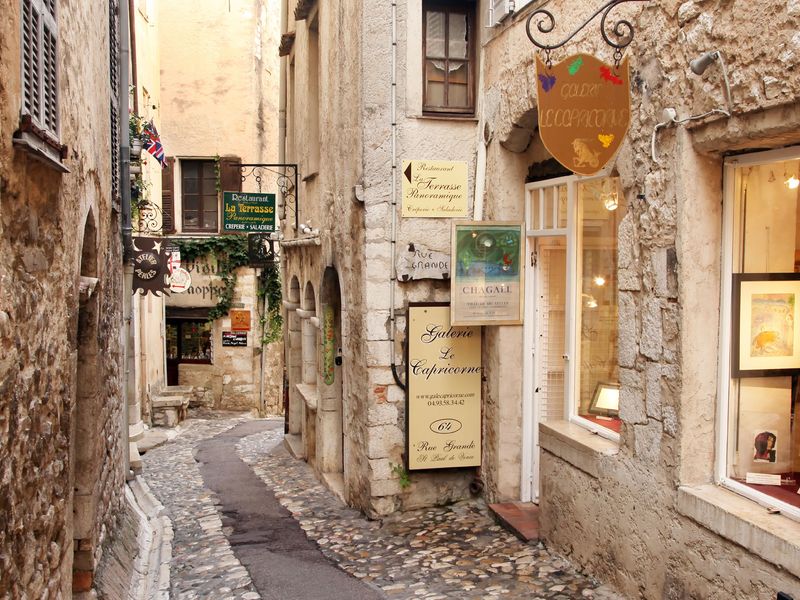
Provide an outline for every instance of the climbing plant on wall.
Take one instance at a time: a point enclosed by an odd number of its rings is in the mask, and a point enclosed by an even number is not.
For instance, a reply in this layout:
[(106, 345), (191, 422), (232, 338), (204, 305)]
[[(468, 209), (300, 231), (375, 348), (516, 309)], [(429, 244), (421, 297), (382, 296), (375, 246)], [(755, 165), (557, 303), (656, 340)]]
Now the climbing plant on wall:
[[(222, 281), (224, 286), (216, 305), (209, 312), (208, 320), (212, 321), (228, 315), (233, 303), (233, 297), (237, 281), (236, 268), (248, 265), (247, 244), (247, 236), (235, 235), (223, 235), (215, 237), (199, 239), (173, 239), (180, 249), (182, 261), (188, 262), (204, 257), (214, 257), (217, 262), (217, 275)], [(280, 338), (282, 327), (281, 308), (282, 304), (280, 275), (277, 266), (274, 265), (263, 269), (258, 281), (258, 297), (263, 303), (263, 298), (267, 295), (269, 308), (268, 315), (261, 314), (261, 306), (259, 306), (260, 321), (262, 329), (261, 345), (273, 342)]]

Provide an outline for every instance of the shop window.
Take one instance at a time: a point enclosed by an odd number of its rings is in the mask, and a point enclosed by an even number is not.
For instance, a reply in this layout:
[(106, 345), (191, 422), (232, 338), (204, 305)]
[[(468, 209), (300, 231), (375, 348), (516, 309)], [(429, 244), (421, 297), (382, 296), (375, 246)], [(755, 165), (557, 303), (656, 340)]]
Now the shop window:
[(423, 110), (427, 112), (460, 115), (473, 114), (474, 110), (475, 67), (474, 62), (475, 46), (474, 4), (466, 2), (426, 1), (423, 5)]
[(210, 322), (202, 320), (168, 320), (166, 329), (167, 351), (167, 359), (181, 362), (212, 363), (212, 330)]
[(722, 378), (729, 384), (722, 387), (723, 427), (720, 473), (722, 482), (760, 501), (780, 503), (781, 511), (800, 518), (800, 437), (796, 416), (800, 410), (800, 195), (800, 148), (740, 157), (728, 162), (725, 169), (726, 187), (725, 270), (723, 278), (723, 327)]
[(576, 411), (578, 416), (619, 433), (620, 429), (619, 410), (619, 375), (617, 347), (618, 323), (617, 278), (617, 233), (620, 222), (625, 213), (624, 197), (615, 178), (604, 178), (577, 183), (578, 217), (577, 313), (576, 332), (577, 336)]

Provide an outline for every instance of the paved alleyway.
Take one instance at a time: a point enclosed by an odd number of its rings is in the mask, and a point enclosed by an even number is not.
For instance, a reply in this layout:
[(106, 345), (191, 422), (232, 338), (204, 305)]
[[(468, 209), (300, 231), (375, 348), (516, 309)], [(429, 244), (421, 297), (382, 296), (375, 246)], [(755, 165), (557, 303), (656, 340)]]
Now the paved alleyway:
[[(551, 555), (540, 545), (526, 545), (494, 524), (483, 505), (472, 502), (396, 515), (381, 522), (366, 520), (359, 512), (345, 507), (317, 481), (305, 463), (291, 459), (282, 444), (282, 421), (256, 421), (236, 416), (208, 419), (192, 419), (182, 424), (183, 432), (175, 440), (145, 454), (145, 476), (152, 490), (167, 509), (175, 534), (171, 572), (171, 596), (176, 599), (235, 598), (246, 600), (268, 599), (359, 598), (520, 598), (533, 599), (616, 598), (593, 581), (577, 573), (566, 561)], [(344, 571), (337, 570), (331, 563), (336, 562)]]

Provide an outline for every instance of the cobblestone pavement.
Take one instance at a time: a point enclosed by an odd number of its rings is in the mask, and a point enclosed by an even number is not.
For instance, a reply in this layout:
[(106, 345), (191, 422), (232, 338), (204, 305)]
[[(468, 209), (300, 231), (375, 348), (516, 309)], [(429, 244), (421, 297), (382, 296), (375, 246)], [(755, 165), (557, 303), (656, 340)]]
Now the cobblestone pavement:
[[(282, 427), (243, 438), (237, 448), (241, 457), (267, 485), (326, 556), (354, 576), (382, 589), (388, 598), (433, 600), (479, 598), (572, 600), (577, 598), (618, 599), (595, 581), (577, 573), (568, 562), (547, 552), (542, 545), (525, 544), (496, 525), (481, 502), (465, 502), (447, 507), (408, 512), (378, 521), (367, 520), (361, 513), (342, 505), (315, 477), (306, 463), (291, 458), (282, 443)], [(166, 509), (174, 528), (173, 556), (171, 564), (171, 597), (178, 600), (209, 599), (260, 599), (247, 571), (235, 556), (227, 540), (214, 495), (204, 485), (193, 452), (198, 444), (248, 419), (228, 414), (187, 420), (182, 425), (182, 433), (171, 442), (149, 451), (144, 457), (145, 479)]]

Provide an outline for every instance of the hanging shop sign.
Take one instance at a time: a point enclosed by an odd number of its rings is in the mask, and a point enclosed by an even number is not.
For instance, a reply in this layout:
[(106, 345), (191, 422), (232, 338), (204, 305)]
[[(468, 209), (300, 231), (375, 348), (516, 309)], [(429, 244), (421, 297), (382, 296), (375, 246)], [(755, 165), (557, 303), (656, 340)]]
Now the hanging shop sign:
[(169, 295), (169, 275), (167, 263), (167, 255), (163, 248), (165, 240), (161, 238), (139, 237), (132, 237), (133, 265), (133, 275), (132, 290), (135, 295), (139, 291), (143, 296), (149, 292), (156, 296), (162, 294)]
[(251, 327), (251, 314), (250, 310), (230, 309), (229, 314), (231, 321), (231, 329), (235, 331), (249, 331)]
[(171, 271), (170, 278), (169, 277), (170, 285), (170, 291), (177, 294), (186, 292), (192, 286), (192, 281), (190, 273), (185, 268), (178, 268)]
[(452, 325), (514, 325), (523, 323), (523, 269), (522, 264), (523, 228), (521, 223), (484, 222), (457, 222), (453, 224), (452, 237), (452, 255), (454, 263), (451, 286)]
[(450, 279), (450, 256), (445, 253), (432, 250), (421, 244), (412, 243), (399, 252), (396, 267), (398, 280), (405, 281), (428, 279)]
[(325, 305), (322, 316), (323, 356), (323, 380), (326, 385), (332, 385), (335, 380), (335, 317), (334, 309), (332, 305)]
[(402, 164), (402, 217), (464, 217), (468, 215), (467, 194), (467, 166), (465, 162), (413, 160), (404, 160)]
[(227, 347), (247, 347), (247, 332), (222, 331), (222, 346)]
[(589, 54), (576, 54), (550, 67), (537, 56), (537, 87), (539, 132), (543, 143), (556, 160), (576, 174), (591, 175), (601, 170), (615, 155), (626, 135), (630, 122), (630, 96), (629, 63), (627, 57), (616, 65), (610, 65)]
[(408, 317), (407, 398), (407, 445), (408, 471), (481, 466), (481, 329), (477, 327), (453, 327), (450, 323), (450, 307), (445, 304), (418, 303), (409, 305)]
[(223, 192), (223, 230), (227, 232), (270, 232), (275, 231), (275, 194), (269, 193), (229, 192)]
[(273, 264), (277, 261), (274, 249), (274, 241), (270, 239), (270, 234), (264, 233), (248, 233), (248, 266), (255, 268), (263, 268)]

